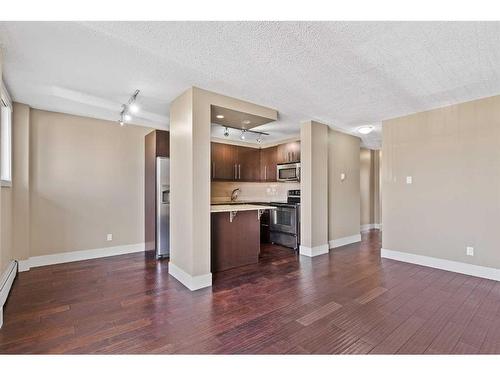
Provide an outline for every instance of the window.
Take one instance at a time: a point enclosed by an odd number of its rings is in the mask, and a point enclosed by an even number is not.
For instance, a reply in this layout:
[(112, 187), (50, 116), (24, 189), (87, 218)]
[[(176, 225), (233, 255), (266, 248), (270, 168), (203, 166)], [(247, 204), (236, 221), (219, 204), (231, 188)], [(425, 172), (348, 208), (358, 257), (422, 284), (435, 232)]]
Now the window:
[(2, 81), (0, 89), (0, 111), (1, 109), (0, 118), (0, 180), (1, 186), (11, 186), (12, 182), (12, 104), (8, 93)]

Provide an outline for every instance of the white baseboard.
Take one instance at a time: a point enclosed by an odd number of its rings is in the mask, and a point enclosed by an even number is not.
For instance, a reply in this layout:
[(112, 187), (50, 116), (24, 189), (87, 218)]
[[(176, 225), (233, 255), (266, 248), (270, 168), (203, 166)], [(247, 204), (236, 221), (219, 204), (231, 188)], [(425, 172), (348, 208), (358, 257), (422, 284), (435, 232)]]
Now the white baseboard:
[(17, 269), (18, 269), (16, 261), (11, 261), (10, 263), (0, 278), (0, 329), (3, 324), (3, 307), (6, 301), (17, 273)]
[(299, 249), (299, 253), (304, 256), (313, 257), (321, 255), (326, 254), (329, 252), (328, 244), (324, 244), (322, 245), (316, 246), (311, 248), (306, 246), (300, 245)]
[(208, 273), (204, 275), (194, 276), (190, 275), (170, 261), (168, 265), (169, 274), (171, 275), (180, 282), (184, 285), (190, 290), (192, 291), (208, 287), (212, 285), (212, 274)]
[(139, 244), (134, 244), (110, 247), (76, 251), (53, 254), (31, 257), (26, 260), (19, 260), (19, 271), (22, 272), (27, 271), (31, 268), (36, 267), (56, 264), (70, 262), (92, 259), (126, 254), (145, 251), (145, 243), (137, 243)]
[(362, 241), (361, 240), (361, 234), (351, 235), (353, 236), (344, 237), (332, 240), (329, 241), (329, 247), (331, 248), (335, 248)]
[(374, 223), (370, 224), (364, 224), (360, 226), (360, 231), (363, 232), (368, 231), (374, 229), (378, 229), (380, 230), (382, 228), (382, 224)]
[(444, 270), (493, 280), (500, 281), (500, 269), (493, 268), (453, 261), (444, 259), (425, 256), (403, 252), (385, 249), (381, 249), (381, 257), (395, 260)]
[(368, 231), (375, 228), (375, 224), (362, 224), (364, 225), (360, 225), (360, 231), (363, 232)]

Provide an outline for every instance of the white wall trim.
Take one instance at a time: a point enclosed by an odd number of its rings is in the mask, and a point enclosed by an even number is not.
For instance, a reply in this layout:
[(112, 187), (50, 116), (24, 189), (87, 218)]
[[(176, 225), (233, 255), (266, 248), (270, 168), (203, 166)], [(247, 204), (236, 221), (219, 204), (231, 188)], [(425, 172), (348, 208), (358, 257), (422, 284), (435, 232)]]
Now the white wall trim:
[(361, 240), (361, 234), (357, 234), (351, 236), (334, 239), (329, 241), (329, 247), (331, 248), (335, 248), (362, 241)]
[(395, 260), (444, 270), (493, 280), (500, 281), (500, 269), (481, 266), (438, 258), (431, 257), (403, 252), (386, 249), (381, 249), (381, 257)]
[(68, 252), (46, 255), (31, 257), (26, 260), (19, 260), (19, 271), (22, 272), (27, 271), (31, 268), (36, 267), (71, 262), (85, 260), (99, 258), (113, 256), (145, 251), (145, 243), (139, 243), (135, 244), (117, 246), (93, 249)]
[(0, 329), (3, 324), (3, 307), (6, 301), (17, 273), (17, 261), (11, 261), (7, 268), (1, 276), (0, 281)]
[(300, 254), (305, 256), (312, 257), (313, 257), (321, 255), (326, 254), (330, 251), (329, 250), (328, 244), (325, 244), (317, 246), (311, 248), (306, 246), (300, 245), (299, 250)]
[(381, 229), (382, 225), (377, 223), (374, 223), (370, 224), (364, 224), (360, 226), (360, 231), (363, 232), (368, 231), (372, 229)]
[(360, 231), (363, 232), (368, 231), (372, 229), (375, 229), (375, 224), (362, 224), (360, 227)]
[(170, 261), (168, 265), (169, 274), (172, 276), (184, 285), (190, 290), (192, 291), (204, 288), (212, 285), (212, 274), (210, 273), (204, 274), (206, 275), (193, 276), (189, 274), (174, 264)]

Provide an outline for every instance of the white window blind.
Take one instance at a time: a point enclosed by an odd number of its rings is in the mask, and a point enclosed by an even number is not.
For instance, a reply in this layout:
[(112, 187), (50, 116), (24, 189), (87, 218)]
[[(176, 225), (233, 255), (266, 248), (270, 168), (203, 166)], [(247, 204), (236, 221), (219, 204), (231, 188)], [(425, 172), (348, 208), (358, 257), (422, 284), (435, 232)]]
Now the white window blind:
[(1, 109), (0, 118), (0, 178), (2, 186), (11, 186), (12, 182), (12, 104), (8, 93), (2, 81), (1, 85), (0, 96), (0, 111)]

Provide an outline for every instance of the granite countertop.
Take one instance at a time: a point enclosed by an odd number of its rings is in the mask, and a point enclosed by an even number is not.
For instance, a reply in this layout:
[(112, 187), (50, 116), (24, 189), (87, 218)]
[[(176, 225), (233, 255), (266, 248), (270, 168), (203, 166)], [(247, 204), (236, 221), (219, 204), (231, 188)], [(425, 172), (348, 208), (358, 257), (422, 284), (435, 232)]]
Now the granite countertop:
[(214, 204), (216, 205), (211, 205), (211, 213), (226, 212), (249, 211), (253, 210), (257, 210), (276, 209), (276, 207), (274, 206), (261, 205), (253, 204)]

